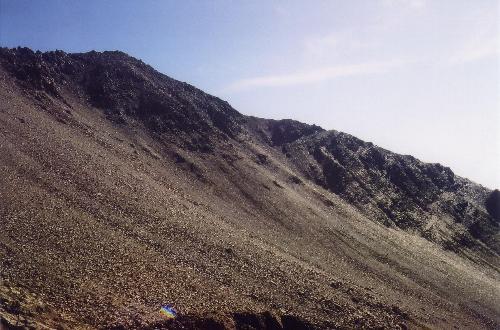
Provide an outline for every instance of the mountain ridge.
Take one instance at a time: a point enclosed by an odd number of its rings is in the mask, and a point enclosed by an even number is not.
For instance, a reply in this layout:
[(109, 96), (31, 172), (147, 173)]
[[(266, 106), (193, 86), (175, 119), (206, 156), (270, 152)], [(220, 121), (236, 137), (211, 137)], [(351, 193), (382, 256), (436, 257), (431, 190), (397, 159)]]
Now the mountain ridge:
[[(46, 53), (2, 48), (0, 54), (1, 78), (3, 89), (0, 117), (3, 128), (2, 164), (12, 181), (5, 179), (0, 195), (8, 201), (0, 214), (7, 229), (0, 253), (7, 268), (6, 281), (29, 290), (72, 302), (88, 300), (84, 320), (77, 318), (72, 306), (64, 322), (100, 325), (127, 322), (153, 322), (155, 318), (144, 310), (159, 303), (162, 290), (177, 298), (188, 313), (227, 309), (232, 304), (242, 310), (288, 310), (318, 327), (351, 326), (360, 322), (366, 326), (408, 324), (445, 325), (451, 318), (426, 320), (413, 297), (424, 296), (450, 316), (463, 306), (464, 322), (492, 328), (499, 314), (488, 297), (475, 294), (475, 299), (484, 302), (472, 308), (466, 301), (461, 280), (441, 298), (432, 298), (423, 288), (430, 286), (440, 291), (441, 275), (435, 274), (426, 279), (417, 266), (432, 272), (419, 255), (423, 251), (432, 251), (456, 279), (480, 277), (479, 293), (498, 282), (498, 193), (454, 175), (449, 168), (391, 152), (347, 134), (291, 120), (269, 120), (242, 115), (224, 101), (155, 71), (152, 67), (121, 52), (67, 54), (60, 51)], [(76, 266), (86, 262), (54, 242), (46, 246), (34, 232), (25, 232), (17, 227), (35, 228), (39, 211), (48, 208), (43, 220), (66, 229), (71, 245), (84, 252), (84, 244), (59, 213), (56, 203), (63, 203), (94, 245), (88, 258), (97, 266), (90, 278), (75, 274), (75, 280), (64, 278), (61, 290), (53, 286), (59, 275), (41, 267), (50, 280), (42, 285), (30, 276), (29, 268), (40, 264), (16, 249), (21, 234), (29, 238), (24, 244), (29, 248), (42, 244), (40, 260), (59, 268), (46, 255), (71, 255)], [(122, 246), (121, 237), (140, 255), (158, 259), (161, 251), (182, 247), (194, 256), (173, 252), (180, 269), (167, 272), (184, 284), (178, 291), (167, 284), (145, 288), (138, 273), (128, 279), (143, 290), (133, 304), (129, 293), (137, 288), (122, 282), (119, 289), (106, 282), (107, 264), (100, 264), (96, 256), (119, 268), (126, 256), (116, 257), (99, 250), (98, 236)], [(98, 297), (85, 290), (68, 298), (67, 288), (87, 282), (104, 292), (112, 288), (128, 299), (128, 309), (111, 321), (95, 314), (106, 309)], [(200, 292), (218, 282), (233, 293), (227, 297), (220, 296), (212, 309), (206, 307), (210, 294)], [(392, 295), (406, 287), (408, 313), (391, 307)], [(380, 299), (362, 288), (363, 281), (377, 283), (389, 294)], [(25, 206), (17, 190), (23, 190), (26, 195), (43, 196), (56, 204), (47, 206), (39, 200)], [(247, 272), (266, 283), (253, 288), (257, 293), (247, 293), (243, 283), (251, 280)], [(312, 282), (340, 292), (332, 299), (314, 291)], [(374, 274), (386, 274), (401, 286), (381, 285)], [(188, 295), (191, 283), (199, 283), (193, 290), (205, 301), (201, 306)], [(275, 282), (284, 284), (289, 298), (276, 293)], [(91, 219), (99, 229), (94, 233), (80, 219)], [(190, 283), (178, 275), (185, 272), (198, 279)], [(283, 269), (273, 274), (273, 264), (278, 260)], [(249, 265), (265, 270), (262, 274), (247, 270)], [(338, 261), (341, 272), (324, 263)], [(396, 240), (403, 252), (394, 251), (391, 242)], [(253, 323), (263, 325), (262, 316), (253, 316)], [(318, 256), (304, 254), (309, 244)], [(453, 260), (465, 270), (463, 274), (448, 261)], [(152, 278), (161, 279), (161, 272), (152, 269)], [(305, 314), (299, 310), (301, 300), (306, 302)], [(227, 270), (227, 279), (213, 265)], [(59, 271), (66, 275), (72, 267), (68, 265)], [(155, 231), (151, 224), (170, 228)], [(421, 264), (413, 262), (404, 252), (414, 256)], [(173, 241), (164, 243), (159, 232)], [(58, 232), (48, 226), (47, 235)], [(289, 278), (287, 272), (305, 279)], [(155, 269), (151, 260), (144, 267)], [(362, 278), (348, 280), (352, 273)], [(414, 251), (406, 241), (419, 247)], [(118, 311), (120, 307), (113, 305), (109, 310)], [(343, 317), (334, 310), (348, 312)], [(203, 276), (192, 271), (199, 267)], [(25, 320), (39, 322), (28, 315)], [(312, 306), (321, 305), (317, 312)]]

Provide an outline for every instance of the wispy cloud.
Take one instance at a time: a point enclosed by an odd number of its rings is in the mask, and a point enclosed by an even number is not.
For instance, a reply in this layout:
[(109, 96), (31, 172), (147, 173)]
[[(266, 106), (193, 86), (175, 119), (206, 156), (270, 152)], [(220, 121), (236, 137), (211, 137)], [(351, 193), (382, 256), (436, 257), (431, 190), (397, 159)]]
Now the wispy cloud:
[(224, 92), (235, 92), (254, 88), (269, 87), (278, 87), (319, 83), (341, 77), (384, 73), (409, 62), (407, 61), (388, 61), (384, 62), (371, 62), (318, 68), (306, 71), (296, 72), (287, 74), (262, 76), (244, 79), (236, 81), (224, 88)]

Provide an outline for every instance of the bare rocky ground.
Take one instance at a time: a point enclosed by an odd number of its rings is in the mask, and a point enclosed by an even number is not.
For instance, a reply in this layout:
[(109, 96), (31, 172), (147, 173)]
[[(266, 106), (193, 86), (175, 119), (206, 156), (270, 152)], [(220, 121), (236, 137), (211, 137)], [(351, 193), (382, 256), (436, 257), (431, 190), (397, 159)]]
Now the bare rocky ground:
[[(443, 165), (423, 163), (410, 156), (398, 155), (346, 134), (289, 120), (277, 121), (244, 116), (220, 99), (158, 73), (140, 61), (119, 52), (68, 54), (61, 52), (35, 53), (28, 49), (0, 49), (0, 327), (48, 329), (131, 329), (322, 329), (345, 328), (447, 328), (494, 329), (500, 327), (499, 218), (500, 195), (457, 175)], [(158, 308), (167, 302), (177, 306), (180, 316), (174, 321), (162, 320)]]

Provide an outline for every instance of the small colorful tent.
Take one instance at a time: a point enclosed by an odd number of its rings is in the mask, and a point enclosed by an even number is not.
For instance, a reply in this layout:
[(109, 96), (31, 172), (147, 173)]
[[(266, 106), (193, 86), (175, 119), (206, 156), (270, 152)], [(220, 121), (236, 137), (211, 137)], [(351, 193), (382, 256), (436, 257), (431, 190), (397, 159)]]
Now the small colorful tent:
[(168, 305), (162, 306), (160, 309), (160, 314), (167, 318), (168, 319), (172, 319), (176, 318), (177, 314), (177, 312), (173, 306), (169, 304)]

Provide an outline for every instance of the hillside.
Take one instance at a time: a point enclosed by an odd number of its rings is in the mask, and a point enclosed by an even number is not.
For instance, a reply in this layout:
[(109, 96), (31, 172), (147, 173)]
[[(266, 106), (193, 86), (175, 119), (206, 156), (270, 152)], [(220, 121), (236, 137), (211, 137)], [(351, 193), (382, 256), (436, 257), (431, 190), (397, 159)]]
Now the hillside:
[[(27, 328), (216, 328), (319, 329), (363, 327), (416, 328), (496, 328), (500, 327), (499, 194), (458, 176), (441, 164), (426, 164), (410, 156), (399, 155), (349, 135), (289, 120), (268, 120), (241, 115), (226, 102), (158, 72), (141, 61), (119, 52), (68, 54), (61, 51), (42, 53), (23, 48), (0, 50), (0, 293), (2, 322), (6, 325), (24, 324)], [(161, 304), (173, 303), (182, 315), (176, 322), (163, 321), (158, 312)]]

